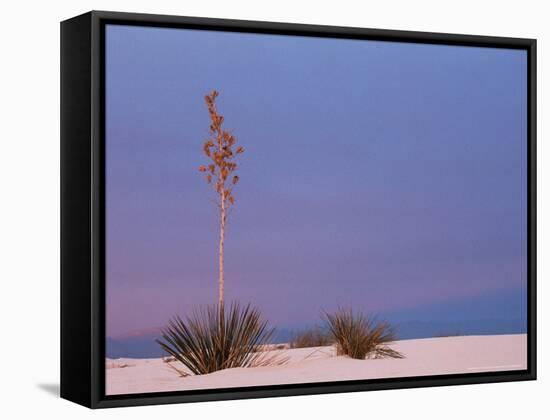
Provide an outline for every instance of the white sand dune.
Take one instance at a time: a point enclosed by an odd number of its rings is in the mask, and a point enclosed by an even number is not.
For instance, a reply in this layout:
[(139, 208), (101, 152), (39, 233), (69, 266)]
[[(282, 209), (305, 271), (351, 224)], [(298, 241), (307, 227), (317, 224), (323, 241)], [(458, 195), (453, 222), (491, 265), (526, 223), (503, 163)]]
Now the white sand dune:
[[(106, 364), (106, 395), (239, 387), (366, 379), (463, 373), (484, 372), (527, 369), (527, 338), (525, 334), (514, 335), (468, 336), (422, 339), (397, 341), (390, 346), (403, 354), (405, 359), (381, 359), (357, 360), (335, 355), (334, 347), (324, 347), (271, 351), (289, 359), (283, 366), (226, 369), (206, 375), (180, 377), (161, 359), (107, 359)], [(174, 362), (178, 369), (186, 370), (179, 362)]]

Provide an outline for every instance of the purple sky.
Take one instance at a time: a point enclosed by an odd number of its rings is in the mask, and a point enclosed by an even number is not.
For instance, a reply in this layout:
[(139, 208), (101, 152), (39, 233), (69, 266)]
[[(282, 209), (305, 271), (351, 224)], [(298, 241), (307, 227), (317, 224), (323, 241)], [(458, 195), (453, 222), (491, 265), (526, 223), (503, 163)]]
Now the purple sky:
[(452, 299), (478, 298), (508, 291), (523, 299), (526, 279), (526, 52), (513, 50), (214, 32), (109, 25), (106, 30), (107, 334), (112, 335), (164, 325), (171, 315), (187, 313), (192, 306), (217, 302), (217, 217), (213, 192), (196, 168), (207, 161), (200, 150), (210, 125), (203, 96), (214, 88), (220, 91), (217, 106), (246, 153), (242, 155), (236, 205), (229, 219), (226, 246), (226, 299), (254, 302), (274, 325), (297, 325), (317, 320), (320, 310), (350, 305), (370, 313), (420, 308)]

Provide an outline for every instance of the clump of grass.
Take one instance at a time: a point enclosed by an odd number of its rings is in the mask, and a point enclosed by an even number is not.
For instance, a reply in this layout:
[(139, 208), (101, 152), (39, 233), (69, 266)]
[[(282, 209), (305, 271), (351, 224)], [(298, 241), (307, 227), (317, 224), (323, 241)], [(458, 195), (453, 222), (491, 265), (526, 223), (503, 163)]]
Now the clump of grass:
[(346, 355), (354, 359), (377, 358), (404, 358), (402, 354), (390, 348), (389, 343), (393, 342), (397, 338), (393, 327), (386, 321), (380, 321), (373, 317), (366, 316), (361, 313), (355, 313), (350, 309), (339, 309), (334, 313), (324, 313), (324, 318), (328, 329), (336, 342), (337, 355)]
[(291, 339), (290, 344), (290, 348), (299, 348), (316, 347), (327, 346), (333, 344), (332, 336), (324, 329), (318, 326), (311, 328), (307, 329), (294, 333)]
[(439, 338), (454, 337), (464, 336), (465, 334), (458, 330), (456, 331), (443, 331), (436, 334), (435, 337)]
[(220, 311), (218, 305), (212, 305), (195, 311), (184, 320), (177, 316), (170, 320), (168, 325), (162, 331), (162, 340), (155, 340), (166, 352), (189, 369), (195, 375), (207, 374), (218, 370), (239, 367), (262, 366), (272, 364), (280, 364), (272, 357), (268, 357), (267, 352), (256, 351), (270, 342), (274, 332), (262, 318), (260, 312), (249, 305), (242, 307), (237, 303), (232, 303), (228, 311), (224, 310)]

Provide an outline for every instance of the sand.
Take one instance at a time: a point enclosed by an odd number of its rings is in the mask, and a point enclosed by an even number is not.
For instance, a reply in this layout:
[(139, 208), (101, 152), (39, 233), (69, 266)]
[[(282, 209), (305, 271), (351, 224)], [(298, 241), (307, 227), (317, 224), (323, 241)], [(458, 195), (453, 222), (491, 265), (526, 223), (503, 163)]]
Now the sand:
[[(180, 377), (161, 359), (106, 359), (106, 395), (174, 391), (286, 384), (416, 376), (499, 371), (522, 370), (527, 368), (527, 338), (525, 334), (515, 335), (465, 336), (395, 341), (391, 347), (403, 354), (405, 359), (378, 359), (356, 360), (336, 355), (333, 347), (325, 347), (278, 350), (270, 352), (289, 359), (286, 364), (279, 366), (228, 369), (204, 375)], [(179, 362), (171, 363), (183, 370), (187, 370)]]

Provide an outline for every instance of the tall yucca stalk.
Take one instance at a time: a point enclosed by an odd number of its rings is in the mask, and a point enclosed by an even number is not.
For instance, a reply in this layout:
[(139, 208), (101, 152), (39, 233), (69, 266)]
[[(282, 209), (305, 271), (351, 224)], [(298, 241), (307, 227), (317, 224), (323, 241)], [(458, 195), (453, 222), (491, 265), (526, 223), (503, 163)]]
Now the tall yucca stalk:
[(211, 163), (199, 167), (199, 172), (206, 172), (206, 182), (212, 185), (217, 194), (217, 206), (219, 210), (219, 249), (218, 300), (218, 305), (221, 318), (224, 314), (224, 288), (225, 284), (224, 267), (224, 251), (225, 233), (228, 210), (235, 202), (233, 191), (234, 186), (238, 183), (239, 177), (233, 173), (239, 168), (234, 159), (245, 150), (241, 145), (234, 150), (236, 139), (232, 134), (222, 128), (224, 117), (218, 113), (215, 101), (219, 94), (215, 89), (209, 95), (205, 96), (205, 100), (211, 120), (210, 129), (210, 137), (203, 143), (203, 150), (206, 156), (210, 159)]
[(210, 306), (196, 310), (184, 321), (178, 316), (174, 317), (162, 331), (162, 340), (157, 340), (158, 344), (168, 353), (184, 365), (195, 375), (206, 374), (223, 369), (238, 367), (249, 367), (283, 363), (285, 360), (277, 360), (264, 351), (264, 346), (270, 342), (274, 332), (262, 318), (259, 311), (249, 305), (242, 307), (237, 303), (232, 303), (226, 315), (215, 305)]

